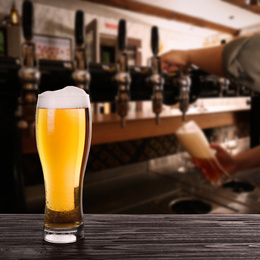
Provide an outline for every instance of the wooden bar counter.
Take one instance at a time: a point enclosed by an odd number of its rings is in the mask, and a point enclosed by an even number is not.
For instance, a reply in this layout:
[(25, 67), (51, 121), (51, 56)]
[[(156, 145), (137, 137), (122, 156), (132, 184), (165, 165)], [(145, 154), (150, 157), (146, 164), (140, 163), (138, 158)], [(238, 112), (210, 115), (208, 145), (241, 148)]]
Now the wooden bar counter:
[(85, 239), (73, 244), (50, 244), (42, 240), (43, 215), (12, 215), (4, 214), (0, 216), (0, 259), (260, 259), (260, 216), (256, 215), (115, 215), (111, 214), (107, 215), (84, 215), (85, 229)]
[[(93, 129), (92, 144), (97, 144), (115, 142), (164, 135), (175, 133), (178, 128), (182, 125), (182, 117), (181, 113), (177, 108), (172, 110), (168, 110), (163, 112), (160, 117), (160, 124), (157, 125), (155, 121), (155, 115), (152, 113), (136, 112), (128, 115), (126, 119), (126, 124), (125, 128), (120, 128), (120, 119), (117, 114), (99, 115), (95, 115), (93, 118)], [(192, 120), (196, 121), (200, 128), (204, 129), (225, 126), (234, 124), (245, 116), (248, 116), (249, 110), (237, 110), (229, 111), (222, 109), (214, 110), (201, 113), (190, 111), (187, 115), (187, 121)]]
[[(133, 112), (128, 114), (126, 118), (126, 124), (125, 128), (121, 128), (119, 115), (115, 114), (105, 114), (93, 115), (92, 122), (92, 145), (124, 141), (172, 134), (182, 125), (182, 115), (178, 108), (173, 109), (167, 108), (160, 114), (160, 124), (156, 124), (155, 119), (155, 115), (151, 112)], [(248, 120), (249, 116), (249, 107), (245, 106), (241, 108), (236, 108), (232, 109), (232, 107), (219, 106), (214, 108), (205, 110), (204, 112), (200, 112), (196, 109), (189, 109), (187, 116), (187, 120), (194, 120), (200, 128), (205, 129), (233, 125), (244, 120)], [(35, 137), (29, 137), (25, 134), (22, 138), (23, 153), (37, 153)]]

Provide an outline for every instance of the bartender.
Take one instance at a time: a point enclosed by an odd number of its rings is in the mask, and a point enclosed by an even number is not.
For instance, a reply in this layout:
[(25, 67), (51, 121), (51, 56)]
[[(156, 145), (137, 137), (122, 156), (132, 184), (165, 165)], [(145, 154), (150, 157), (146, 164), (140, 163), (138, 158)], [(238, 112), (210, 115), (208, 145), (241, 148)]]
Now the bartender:
[[(255, 91), (260, 92), (260, 34), (256, 34), (250, 37), (244, 37), (238, 38), (226, 44), (208, 48), (185, 50), (171, 50), (161, 55), (162, 69), (169, 71), (167, 72), (178, 70), (187, 71), (192, 63), (208, 73), (227, 78), (235, 82), (248, 87)], [(233, 156), (218, 144), (214, 143), (209, 146), (216, 150), (216, 156), (223, 167), (233, 176), (236, 172), (260, 167), (260, 145), (254, 148), (245, 152)]]

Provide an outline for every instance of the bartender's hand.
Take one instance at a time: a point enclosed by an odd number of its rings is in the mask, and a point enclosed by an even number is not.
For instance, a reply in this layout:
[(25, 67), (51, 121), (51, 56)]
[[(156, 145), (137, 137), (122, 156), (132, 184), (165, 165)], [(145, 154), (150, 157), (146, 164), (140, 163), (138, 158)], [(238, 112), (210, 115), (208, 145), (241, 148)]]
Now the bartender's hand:
[(211, 74), (221, 76), (225, 76), (223, 71), (222, 56), (223, 49), (225, 45), (221, 45), (212, 47), (196, 49), (182, 50), (171, 50), (165, 53), (160, 55), (161, 59), (161, 64), (162, 70), (166, 70), (166, 71), (170, 72), (178, 70), (185, 72), (184, 73), (188, 72), (190, 65), (195, 65), (201, 69)]
[(210, 147), (216, 151), (215, 155), (222, 167), (231, 175), (235, 174), (237, 168), (236, 166), (236, 162), (233, 156), (226, 150), (217, 143), (214, 143), (210, 144)]
[(160, 58), (161, 58), (162, 70), (168, 71), (169, 72), (182, 70), (180, 71), (187, 71), (190, 65), (188, 61), (188, 58), (187, 51), (179, 50), (171, 50), (161, 55)]

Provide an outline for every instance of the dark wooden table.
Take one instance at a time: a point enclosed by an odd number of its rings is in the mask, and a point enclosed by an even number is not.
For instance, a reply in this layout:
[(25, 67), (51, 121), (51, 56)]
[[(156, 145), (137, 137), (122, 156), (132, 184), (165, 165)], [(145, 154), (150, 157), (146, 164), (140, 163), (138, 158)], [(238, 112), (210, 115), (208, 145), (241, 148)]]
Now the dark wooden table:
[(0, 259), (97, 259), (260, 259), (260, 215), (85, 215), (85, 239), (73, 244), (51, 244), (43, 241), (42, 237), (43, 215), (9, 215), (4, 214), (0, 216)]

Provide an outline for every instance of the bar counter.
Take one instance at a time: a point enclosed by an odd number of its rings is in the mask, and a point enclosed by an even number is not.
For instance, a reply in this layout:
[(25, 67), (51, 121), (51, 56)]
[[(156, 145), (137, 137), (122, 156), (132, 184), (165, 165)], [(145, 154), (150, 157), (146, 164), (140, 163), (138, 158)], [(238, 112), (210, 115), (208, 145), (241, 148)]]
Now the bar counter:
[(16, 215), (6, 214), (0, 215), (0, 259), (260, 259), (260, 216), (256, 215), (142, 215), (92, 215), (90, 214), (84, 215), (85, 229), (85, 239), (73, 244), (51, 244), (42, 240), (42, 229), (44, 216), (39, 214), (20, 214)]
[[(141, 112), (129, 113), (126, 119), (126, 125), (124, 129), (120, 125), (120, 117), (116, 114), (107, 114), (93, 115), (92, 122), (92, 145), (125, 141), (171, 134), (175, 133), (178, 128), (182, 125), (182, 113), (177, 109), (165, 109), (160, 116), (160, 124), (156, 125), (154, 113), (150, 112)], [(240, 122), (246, 121), (246, 125), (250, 115), (248, 106), (245, 105), (241, 108), (236, 108), (221, 106), (223, 107), (214, 107), (203, 112), (200, 112), (196, 109), (189, 109), (187, 116), (187, 121), (194, 120), (201, 129), (213, 128), (231, 125), (234, 125)], [(22, 148), (24, 154), (35, 153), (37, 152), (35, 137), (28, 136), (27, 132), (22, 134)]]

